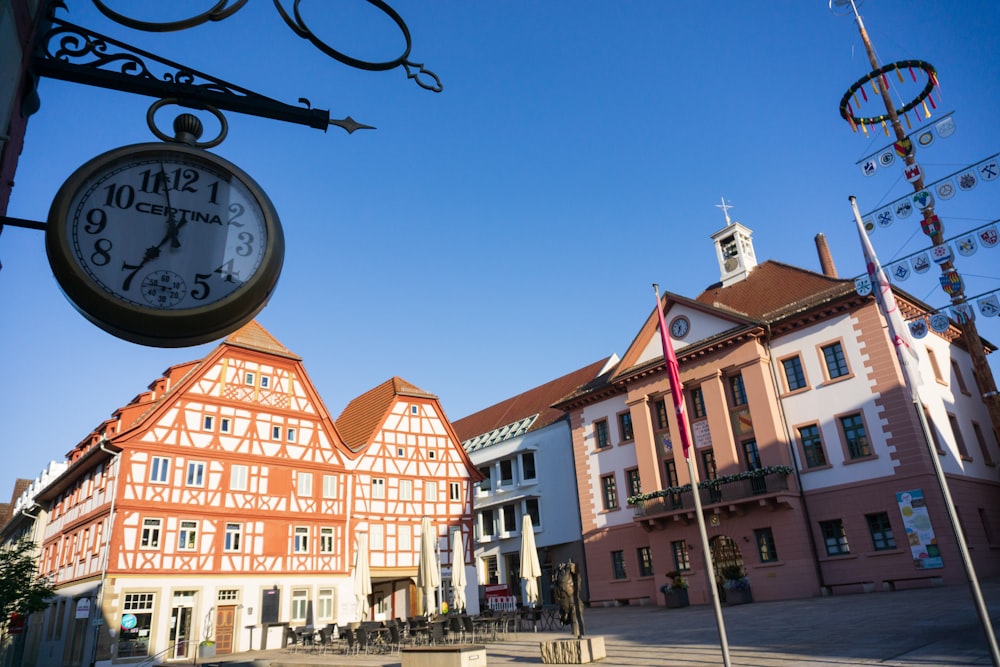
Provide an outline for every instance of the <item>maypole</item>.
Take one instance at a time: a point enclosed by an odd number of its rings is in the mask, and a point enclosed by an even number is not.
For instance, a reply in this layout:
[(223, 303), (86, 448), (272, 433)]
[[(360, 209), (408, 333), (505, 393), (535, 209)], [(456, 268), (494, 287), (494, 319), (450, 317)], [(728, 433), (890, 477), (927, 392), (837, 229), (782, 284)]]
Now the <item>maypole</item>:
[[(922, 229), (936, 247), (945, 245), (942, 223), (934, 212), (933, 197), (926, 193), (922, 171), (915, 158), (915, 148), (903, 129), (899, 116), (921, 106), (926, 117), (930, 117), (927, 102), (934, 106), (931, 94), (938, 84), (934, 67), (923, 61), (906, 61), (880, 66), (854, 0), (830, 0), (830, 7), (850, 5), (873, 70), (853, 84), (841, 100), (840, 112), (856, 132), (860, 128), (867, 135), (867, 125), (874, 133), (880, 125), (888, 136), (887, 120), (895, 136), (894, 151), (905, 161), (904, 175), (914, 188), (914, 200), (922, 209), (923, 216)], [(946, 261), (941, 262), (941, 288), (951, 296), (956, 320), (973, 363), (977, 385), (988, 410), (995, 433), (1000, 432), (1000, 401), (993, 376), (985, 357), (985, 350), (974, 322), (974, 313), (966, 301), (963, 283), (949, 255), (942, 254)], [(912, 376), (905, 357), (901, 355), (904, 374), (922, 430), (967, 577), (975, 606), (984, 630), (993, 666), (1000, 667), (1000, 652), (971, 558), (945, 476), (931, 441), (930, 432), (918, 393), (919, 382)], [(882, 301), (892, 299), (891, 290), (870, 246), (855, 201), (851, 196), (852, 209), (865, 251), (868, 273), (879, 293), (878, 299), (891, 331), (894, 325), (891, 318), (898, 313), (893, 303), (891, 309)], [(914, 66), (927, 75), (927, 83), (916, 98), (897, 110), (890, 97), (888, 74), (895, 74), (903, 82), (902, 68), (909, 72), (915, 82)], [(867, 101), (865, 86), (870, 84), (873, 94), (882, 98), (886, 114), (868, 117), (858, 116), (851, 105), (852, 98), (858, 106), (857, 92)]]
[[(867, 32), (854, 0), (830, 0), (830, 6), (850, 7), (859, 30), (872, 70), (852, 85), (841, 99), (840, 112), (856, 133), (859, 129), (867, 136), (870, 129), (874, 134), (880, 127), (888, 137), (890, 127), (895, 138), (894, 149), (904, 162), (904, 176), (912, 184), (915, 197), (921, 195), (922, 229), (935, 247), (947, 250), (943, 224), (935, 212), (933, 197), (925, 190), (924, 175), (915, 157), (916, 149), (904, 130), (900, 116), (904, 117), (909, 126), (907, 114), (912, 111), (929, 119), (935, 104), (931, 93), (939, 85), (934, 67), (927, 62), (916, 60), (907, 60), (880, 66)], [(962, 333), (962, 339), (972, 361), (976, 384), (988, 411), (993, 431), (1000, 434), (1000, 395), (991, 369), (986, 359), (986, 352), (976, 326), (973, 307), (967, 303), (963, 282), (949, 254), (944, 261), (934, 260), (941, 266), (941, 288), (951, 297), (956, 323)], [(917, 71), (927, 77), (926, 85), (914, 99), (897, 109), (890, 98), (889, 80), (892, 75), (902, 82), (905, 75), (917, 82)], [(877, 96), (882, 97), (885, 113), (866, 117), (860, 115), (859, 92), (864, 102), (868, 100), (866, 86)]]

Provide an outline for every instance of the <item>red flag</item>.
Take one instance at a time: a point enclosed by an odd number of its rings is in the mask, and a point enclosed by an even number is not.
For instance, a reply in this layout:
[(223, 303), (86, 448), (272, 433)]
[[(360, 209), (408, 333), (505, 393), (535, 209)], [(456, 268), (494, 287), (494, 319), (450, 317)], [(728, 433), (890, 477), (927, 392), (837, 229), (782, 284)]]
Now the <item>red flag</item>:
[(682, 387), (679, 375), (679, 364), (669, 339), (663, 313), (663, 309), (657, 285), (653, 284), (656, 294), (658, 320), (664, 359), (667, 368), (673, 403), (675, 408), (684, 457), (689, 458), (690, 438)]

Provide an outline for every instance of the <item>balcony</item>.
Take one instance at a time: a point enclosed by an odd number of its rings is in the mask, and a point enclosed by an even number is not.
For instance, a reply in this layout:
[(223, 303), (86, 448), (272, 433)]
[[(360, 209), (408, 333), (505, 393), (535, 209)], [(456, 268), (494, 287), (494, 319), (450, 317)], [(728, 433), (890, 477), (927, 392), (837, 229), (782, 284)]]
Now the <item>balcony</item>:
[[(778, 505), (788, 505), (788, 479), (791, 469), (783, 466), (701, 482), (698, 490), (703, 509), (725, 509), (734, 514), (742, 514), (753, 505), (774, 508)], [(649, 520), (655, 518), (666, 518), (671, 514), (675, 520), (685, 521), (694, 516), (695, 503), (690, 485), (633, 497), (628, 500), (636, 520)]]

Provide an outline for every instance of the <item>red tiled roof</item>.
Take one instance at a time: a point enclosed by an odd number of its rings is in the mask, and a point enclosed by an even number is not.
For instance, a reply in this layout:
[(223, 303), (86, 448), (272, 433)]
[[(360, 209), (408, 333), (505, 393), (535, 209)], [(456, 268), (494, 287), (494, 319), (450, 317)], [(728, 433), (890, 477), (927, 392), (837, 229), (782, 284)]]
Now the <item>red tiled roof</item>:
[(790, 313), (798, 306), (804, 307), (813, 304), (818, 304), (845, 291), (853, 291), (853, 281), (829, 277), (820, 273), (774, 261), (768, 260), (752, 269), (745, 279), (727, 286), (715, 285), (707, 289), (695, 298), (698, 302), (731, 311), (761, 321), (770, 321)]
[(580, 369), (453, 422), (453, 426), (460, 441), (464, 442), (474, 437), (488, 432), (529, 416), (540, 414), (529, 430), (536, 430), (553, 423), (564, 416), (564, 412), (551, 406), (580, 387), (593, 380), (607, 363), (609, 359), (603, 359)]
[(399, 377), (393, 377), (349, 402), (335, 422), (336, 428), (348, 447), (356, 451), (370, 442), (373, 438), (376, 431), (382, 424), (391, 405), (397, 396), (412, 396), (436, 400), (437, 396), (424, 391)]
[(232, 345), (279, 355), (301, 361), (301, 357), (294, 354), (279, 342), (255, 320), (252, 320), (225, 339), (224, 343)]

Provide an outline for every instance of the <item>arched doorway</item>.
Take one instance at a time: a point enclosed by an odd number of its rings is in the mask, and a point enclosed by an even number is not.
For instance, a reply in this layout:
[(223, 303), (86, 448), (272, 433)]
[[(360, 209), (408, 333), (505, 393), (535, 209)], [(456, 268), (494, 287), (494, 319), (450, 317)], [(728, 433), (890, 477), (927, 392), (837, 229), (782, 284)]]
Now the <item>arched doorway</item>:
[(721, 601), (726, 601), (726, 592), (723, 584), (726, 579), (734, 579), (746, 576), (745, 565), (738, 544), (728, 536), (720, 535), (711, 538), (709, 542), (717, 587)]

